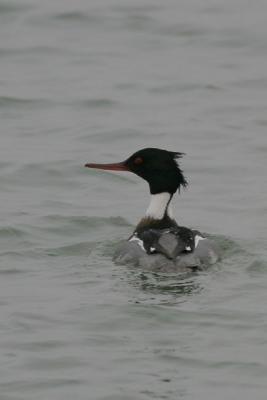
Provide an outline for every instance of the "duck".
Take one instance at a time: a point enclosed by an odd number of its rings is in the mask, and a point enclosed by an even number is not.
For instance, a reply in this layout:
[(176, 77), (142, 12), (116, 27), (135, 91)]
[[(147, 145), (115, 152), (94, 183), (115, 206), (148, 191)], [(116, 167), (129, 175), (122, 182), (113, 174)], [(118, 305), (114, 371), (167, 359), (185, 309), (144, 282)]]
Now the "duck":
[(150, 194), (150, 203), (144, 215), (138, 223), (129, 238), (120, 242), (115, 250), (113, 259), (116, 264), (126, 264), (152, 271), (175, 271), (180, 272), (202, 270), (216, 263), (221, 257), (220, 250), (216, 242), (198, 230), (179, 225), (175, 219), (172, 208), (172, 201), (175, 194), (188, 186), (188, 182), (180, 166), (180, 160), (185, 153), (156, 148), (145, 148), (136, 152), (122, 162), (105, 164), (93, 163), (87, 163), (84, 167), (103, 170), (131, 172), (148, 182)]

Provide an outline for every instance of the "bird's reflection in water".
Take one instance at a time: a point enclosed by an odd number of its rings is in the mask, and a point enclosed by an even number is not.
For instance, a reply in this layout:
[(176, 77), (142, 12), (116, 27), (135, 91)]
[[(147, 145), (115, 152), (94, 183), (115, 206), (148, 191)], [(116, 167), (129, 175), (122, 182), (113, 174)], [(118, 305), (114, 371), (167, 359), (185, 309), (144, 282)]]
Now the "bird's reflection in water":
[(140, 291), (141, 291), (140, 295), (136, 302), (148, 300), (152, 300), (160, 303), (171, 304), (185, 301), (187, 297), (202, 292), (202, 286), (197, 273), (178, 274), (167, 274), (152, 272), (139, 271), (131, 269), (128, 276), (128, 282)]

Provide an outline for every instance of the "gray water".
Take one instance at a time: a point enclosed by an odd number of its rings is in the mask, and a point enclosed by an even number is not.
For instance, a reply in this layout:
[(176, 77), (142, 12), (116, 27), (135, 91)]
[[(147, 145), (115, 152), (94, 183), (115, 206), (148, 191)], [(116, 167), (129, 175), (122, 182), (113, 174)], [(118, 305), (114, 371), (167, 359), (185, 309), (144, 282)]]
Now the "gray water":
[[(266, 184), (267, 126), (267, 1), (215, 0), (71, 0), (0, 0), (0, 112), (1, 124), (0, 169), (1, 195), (0, 228), (0, 400), (63, 400), (236, 399), (267, 399), (267, 255), (266, 234), (267, 188)], [(149, 198), (146, 183), (131, 175), (86, 170), (83, 166), (85, 162), (114, 162), (123, 160), (134, 151), (147, 146), (159, 147), (187, 153), (181, 163), (191, 186), (174, 199), (177, 222), (212, 234), (224, 249), (224, 259), (209, 271), (192, 275), (159, 275), (112, 264), (112, 253), (117, 242), (128, 236), (146, 208)]]

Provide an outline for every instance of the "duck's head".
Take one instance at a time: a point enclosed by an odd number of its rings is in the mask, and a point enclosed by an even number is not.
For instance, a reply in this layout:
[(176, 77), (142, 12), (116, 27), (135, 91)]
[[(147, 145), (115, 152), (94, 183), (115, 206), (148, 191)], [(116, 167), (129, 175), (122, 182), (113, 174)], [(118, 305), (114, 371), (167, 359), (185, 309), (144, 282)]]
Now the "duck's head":
[(89, 163), (85, 165), (86, 167), (106, 170), (119, 171), (129, 171), (134, 173), (148, 182), (151, 194), (156, 194), (164, 192), (169, 192), (172, 196), (178, 189), (180, 190), (181, 186), (186, 187), (187, 182), (178, 163), (178, 159), (182, 157), (183, 153), (164, 150), (156, 148), (146, 148), (136, 152), (123, 162), (108, 164), (99, 164)]

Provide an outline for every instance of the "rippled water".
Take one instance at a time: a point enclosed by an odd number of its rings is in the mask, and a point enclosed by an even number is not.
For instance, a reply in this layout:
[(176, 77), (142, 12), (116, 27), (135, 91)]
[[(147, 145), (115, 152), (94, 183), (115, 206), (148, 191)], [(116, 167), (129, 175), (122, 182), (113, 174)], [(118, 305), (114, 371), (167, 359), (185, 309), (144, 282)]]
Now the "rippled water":
[[(206, 1), (56, 0), (0, 0), (0, 105), (1, 127), (0, 166), (1, 198), (0, 227), (0, 337), (1, 351), (0, 386), (1, 400), (59, 399), (96, 400), (200, 399), (265, 399), (267, 367), (267, 279), (266, 212), (267, 197), (266, 178), (267, 76), (266, 1), (243, 2), (239, 0)], [(159, 275), (114, 265), (111, 256), (116, 243), (129, 235), (148, 202), (147, 185), (134, 176), (85, 170), (84, 162), (113, 162), (122, 160), (134, 151), (147, 146), (161, 147), (187, 153), (182, 165), (191, 186), (175, 200), (177, 218), (180, 223), (211, 233), (224, 249), (224, 259), (208, 272), (191, 275)]]

